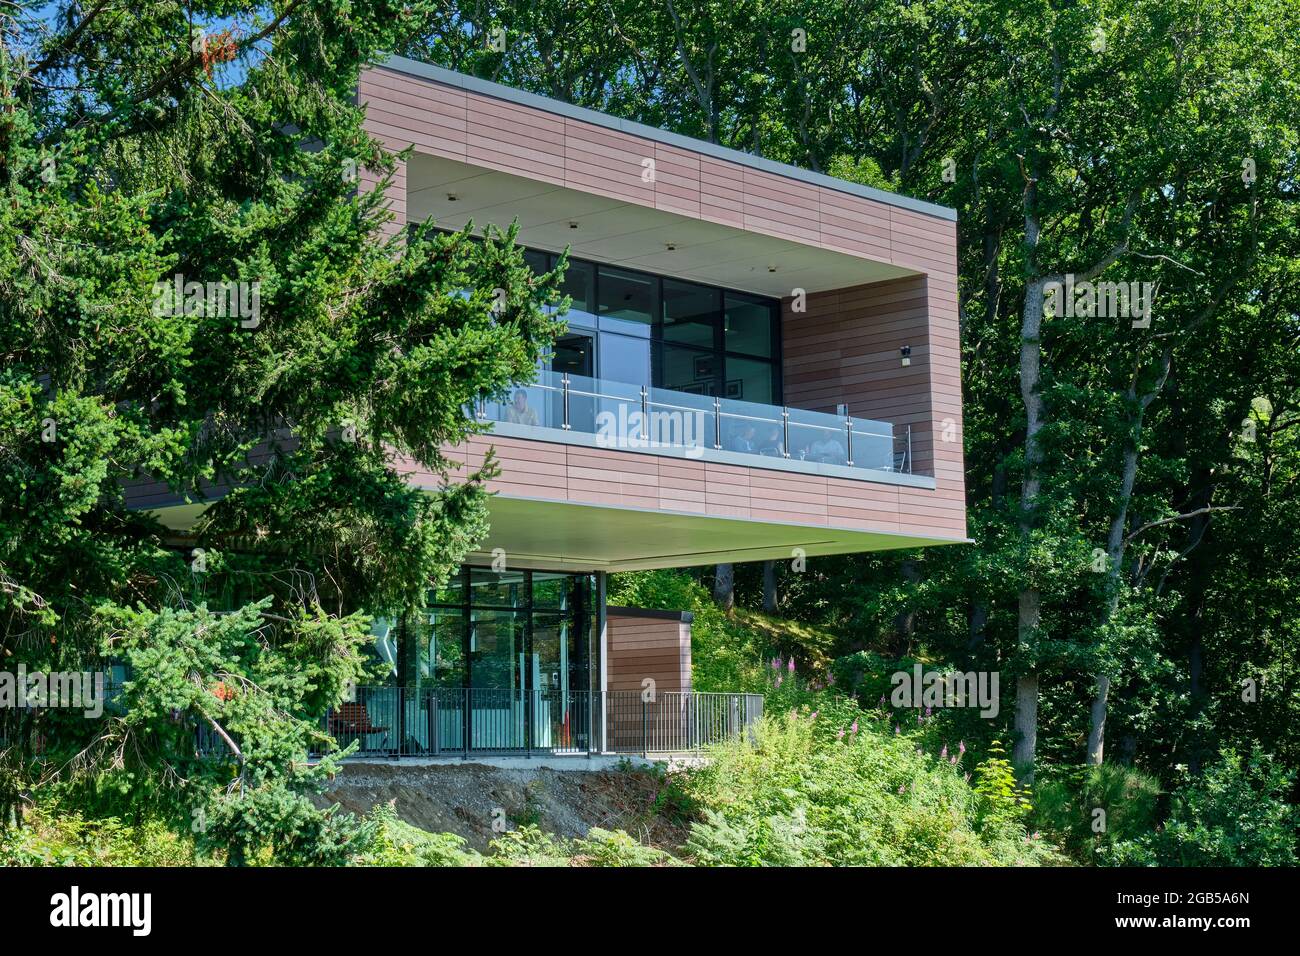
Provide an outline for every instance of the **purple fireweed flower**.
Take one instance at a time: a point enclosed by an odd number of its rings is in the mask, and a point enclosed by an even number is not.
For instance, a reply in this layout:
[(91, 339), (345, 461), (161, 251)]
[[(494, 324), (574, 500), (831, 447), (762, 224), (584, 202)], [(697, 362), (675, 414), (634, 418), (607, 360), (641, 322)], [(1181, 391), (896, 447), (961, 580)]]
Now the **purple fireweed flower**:
[(845, 732), (842, 728), (837, 731), (837, 739), (842, 739), (845, 733)]
[(902, 733), (898, 724), (896, 724), (894, 729), (896, 735), (900, 735)]
[(787, 667), (788, 670), (791, 674), (795, 673), (796, 667), (795, 660), (794, 662), (793, 655), (789, 660)]
[(783, 680), (783, 678), (779, 673), (775, 678), (774, 683), (774, 687), (779, 688)]
[(810, 715), (810, 720), (814, 720), (818, 717), (819, 711), (813, 711)]
[(927, 706), (924, 710), (924, 714), (926, 718), (930, 717), (932, 712), (931, 707)]
[(856, 735), (859, 729), (858, 723), (855, 718), (850, 728), (852, 733)]
[(782, 660), (779, 656), (773, 658), (770, 663), (773, 670), (780, 670), (782, 665)]
[(904, 785), (900, 785), (897, 791), (900, 795), (904, 793), (905, 789)]
[(948, 755), (948, 749), (946, 743), (945, 743), (942, 748), (940, 756), (941, 759), (947, 759)]
[(833, 673), (828, 673), (827, 680), (827, 686), (830, 687), (835, 685), (835, 679)]
[(950, 762), (952, 765), (956, 765), (958, 761), (957, 754), (950, 757)]
[(966, 750), (963, 740), (959, 744), (959, 754), (964, 754)]

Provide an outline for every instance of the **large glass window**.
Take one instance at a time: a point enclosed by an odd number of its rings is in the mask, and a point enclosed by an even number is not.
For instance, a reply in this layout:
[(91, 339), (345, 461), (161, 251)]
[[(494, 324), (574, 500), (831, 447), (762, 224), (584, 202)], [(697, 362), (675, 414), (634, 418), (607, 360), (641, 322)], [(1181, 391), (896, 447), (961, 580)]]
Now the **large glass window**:
[[(647, 385), (700, 395), (779, 405), (782, 401), (779, 361), (780, 306), (774, 299), (570, 258), (562, 290), (573, 299), (567, 318), (572, 332), (557, 344), (546, 364), (552, 370), (636, 386)], [(538, 270), (554, 268), (559, 256), (547, 254), (544, 264), (534, 256), (529, 261)]]
[(776, 404), (776, 391), (772, 363), (745, 357), (728, 354), (725, 359), (725, 384), (722, 397), (767, 405)]
[(376, 633), (376, 652), (407, 687), (471, 688), (510, 691), (591, 691), (595, 588), (594, 576), (532, 571), (494, 571), (483, 568), (462, 568), (447, 584), (429, 593), (429, 605), (422, 614), (408, 616), (401, 626), (386, 626)]
[(773, 354), (773, 332), (777, 321), (773, 302), (768, 299), (728, 292), (725, 297), (723, 324), (725, 348), (728, 352), (735, 352), (757, 357), (771, 358)]
[(599, 265), (597, 286), (598, 308), (601, 329), (631, 334), (647, 334), (658, 318), (658, 282), (655, 276)]
[(662, 338), (665, 343), (694, 346), (711, 350), (715, 349), (715, 332), (717, 325), (720, 292), (715, 289), (670, 279), (663, 279), (663, 323)]

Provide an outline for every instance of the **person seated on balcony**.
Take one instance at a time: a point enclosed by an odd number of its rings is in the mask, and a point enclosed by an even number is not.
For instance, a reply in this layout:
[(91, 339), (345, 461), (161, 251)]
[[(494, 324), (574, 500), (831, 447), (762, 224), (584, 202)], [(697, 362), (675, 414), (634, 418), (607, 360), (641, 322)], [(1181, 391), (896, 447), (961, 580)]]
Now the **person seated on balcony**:
[(824, 463), (842, 464), (847, 461), (846, 453), (843, 445), (834, 436), (829, 436), (824, 439), (812, 443), (807, 458)]
[(507, 422), (536, 427), (540, 424), (537, 413), (528, 403), (528, 397), (525, 389), (517, 389), (514, 394), (512, 403), (507, 409)]
[(768, 431), (766, 435), (759, 445), (758, 450), (759, 454), (768, 456), (779, 457), (783, 457), (783, 451), (781, 439), (781, 432), (780, 428), (776, 426), (772, 426)]
[(738, 427), (734, 433), (730, 449), (737, 452), (754, 453), (755, 449), (755, 428), (753, 424), (746, 422)]

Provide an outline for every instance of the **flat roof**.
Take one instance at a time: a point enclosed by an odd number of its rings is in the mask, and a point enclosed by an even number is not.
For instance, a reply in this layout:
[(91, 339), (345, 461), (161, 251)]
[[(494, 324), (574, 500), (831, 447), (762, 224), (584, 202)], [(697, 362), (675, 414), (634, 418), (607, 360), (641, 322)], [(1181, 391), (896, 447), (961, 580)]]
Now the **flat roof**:
[(724, 160), (809, 184), (861, 197), (949, 221), (957, 221), (955, 209), (843, 180), (758, 156), (606, 114), (401, 56), (391, 56), (377, 65), (439, 83), (611, 129)]

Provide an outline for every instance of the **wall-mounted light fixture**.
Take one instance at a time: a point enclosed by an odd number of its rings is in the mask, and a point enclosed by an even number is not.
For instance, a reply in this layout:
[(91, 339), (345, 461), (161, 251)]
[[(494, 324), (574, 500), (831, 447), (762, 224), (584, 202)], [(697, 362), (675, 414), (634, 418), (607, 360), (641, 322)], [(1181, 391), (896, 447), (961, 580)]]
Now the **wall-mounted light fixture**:
[(910, 365), (911, 359), (911, 345), (907, 345), (900, 348), (901, 365), (905, 367)]
[(580, 224), (576, 221), (570, 221), (567, 226), (572, 230), (577, 230)]
[(447, 201), (454, 202), (458, 200), (457, 194), (453, 192), (449, 192), (447, 195)]
[(777, 266), (774, 264), (768, 264), (768, 273), (775, 273), (777, 270)]

